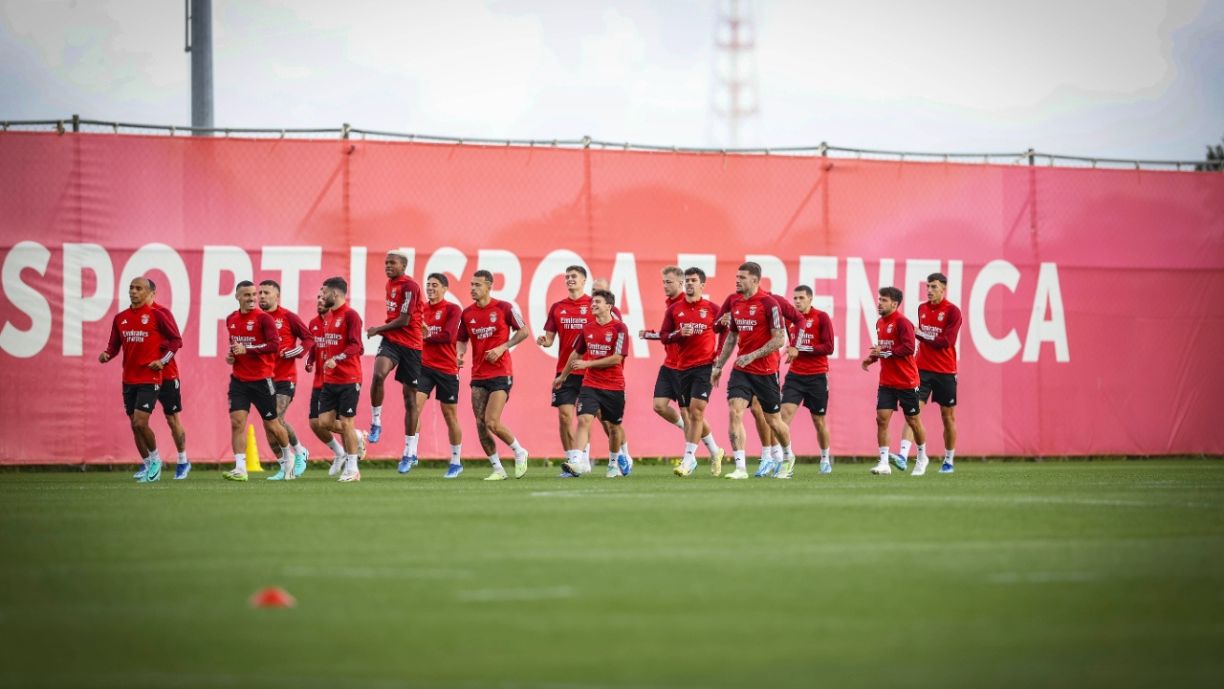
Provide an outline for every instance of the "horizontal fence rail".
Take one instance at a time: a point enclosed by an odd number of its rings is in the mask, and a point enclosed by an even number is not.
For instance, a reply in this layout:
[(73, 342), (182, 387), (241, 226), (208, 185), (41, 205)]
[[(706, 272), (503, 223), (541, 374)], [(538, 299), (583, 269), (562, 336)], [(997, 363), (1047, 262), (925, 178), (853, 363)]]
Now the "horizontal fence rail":
[(74, 115), (69, 118), (44, 120), (0, 120), (0, 131), (34, 131), (53, 130), (59, 133), (91, 133), (231, 136), (265, 138), (330, 138), (366, 140), (389, 140), (483, 146), (533, 146), (563, 148), (589, 148), (694, 154), (735, 155), (791, 155), (926, 162), (947, 162), (1125, 169), (1224, 172), (1224, 160), (1162, 160), (1077, 156), (1043, 152), (1032, 149), (1015, 152), (937, 152), (903, 151), (833, 146), (823, 142), (817, 145), (744, 148), (673, 146), (599, 140), (586, 136), (576, 139), (507, 139), (447, 136), (357, 128), (345, 123), (337, 128), (258, 128), (216, 127), (211, 128), (93, 120)]

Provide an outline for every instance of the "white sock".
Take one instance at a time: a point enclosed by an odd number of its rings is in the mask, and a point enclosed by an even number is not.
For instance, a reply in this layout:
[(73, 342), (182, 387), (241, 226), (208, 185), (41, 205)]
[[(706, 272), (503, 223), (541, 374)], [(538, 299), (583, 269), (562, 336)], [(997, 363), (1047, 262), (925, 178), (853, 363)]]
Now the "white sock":
[(382, 405), (378, 406), (372, 406), (372, 424), (377, 425), (381, 425), (381, 417)]
[(582, 451), (582, 459), (587, 462), (589, 462), (590, 450), (590, 445), (591, 444), (587, 443)]
[(945, 449), (944, 461), (947, 463), (952, 464), (954, 463), (955, 449)]
[(609, 466), (612, 467), (617, 465), (617, 459), (619, 452), (609, 450)]
[(887, 464), (889, 460), (889, 448), (886, 446), (880, 446), (879, 449), (879, 461), (884, 464)]
[(746, 470), (746, 455), (744, 450), (734, 450), (733, 454), (736, 470)]
[(358, 457), (354, 454), (347, 454), (345, 460), (345, 467), (344, 471), (347, 473), (357, 472), (358, 468)]
[(771, 447), (772, 457), (775, 461), (782, 462), (785, 458), (782, 446), (780, 444), (776, 444)]
[(342, 457), (346, 454), (345, 451), (339, 442), (333, 437), (328, 443), (328, 447), (333, 451), (335, 457)]
[(177, 464), (185, 464), (189, 463), (188, 458), (186, 452), (177, 452)]
[(295, 452), (299, 454), (307, 452), (306, 447), (299, 442), (293, 448)]
[(160, 456), (158, 450), (151, 450), (149, 456), (149, 462), (151, 463), (155, 461), (160, 461)]
[(518, 455), (524, 453), (525, 451), (521, 444), (515, 439), (510, 443), (510, 447), (515, 454)]
[(632, 459), (630, 453), (628, 441), (621, 442), (620, 453), (625, 455), (627, 458)]
[(793, 445), (786, 445), (783, 449), (785, 461), (793, 463), (795, 459), (795, 455), (793, 451)]
[(704, 436), (701, 440), (711, 455), (716, 454), (719, 448), (715, 439), (712, 433), (711, 433)]
[(683, 463), (688, 464), (695, 462), (695, 455), (698, 445), (694, 443), (687, 443), (686, 441), (684, 452)]
[(245, 473), (246, 469), (246, 457), (245, 453), (235, 453), (235, 470)]
[(488, 456), (488, 459), (494, 471), (504, 473), (504, 469), (499, 456), (496, 452)]
[(830, 461), (830, 452), (829, 448), (822, 448), (820, 454), (822, 463)]
[(419, 434), (415, 435), (407, 436), (405, 438), (405, 443), (404, 456), (417, 456), (417, 448), (419, 440)]
[(450, 465), (461, 465), (461, 457), (462, 445), (460, 444), (450, 445), (451, 450)]
[(567, 462), (573, 467), (580, 467), (583, 461), (583, 451), (579, 450), (568, 450), (566, 453)]
[(920, 460), (927, 460), (927, 455), (926, 451), (925, 444), (918, 444), (917, 447), (917, 458)]
[(672, 424), (683, 430), (685, 427), (685, 425), (683, 417), (678, 417), (676, 421), (672, 422)]
[(898, 454), (904, 458), (908, 458), (909, 452), (912, 445), (911, 441), (903, 439), (900, 443)]

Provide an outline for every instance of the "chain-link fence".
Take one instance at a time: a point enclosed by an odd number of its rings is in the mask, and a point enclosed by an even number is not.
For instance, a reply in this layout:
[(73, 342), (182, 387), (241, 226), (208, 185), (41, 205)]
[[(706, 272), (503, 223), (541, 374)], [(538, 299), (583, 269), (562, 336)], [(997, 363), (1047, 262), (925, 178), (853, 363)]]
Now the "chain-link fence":
[(1019, 165), (1042, 165), (1056, 167), (1224, 172), (1224, 163), (1218, 160), (1158, 160), (1075, 156), (1031, 150), (1014, 152), (934, 152), (902, 151), (841, 147), (822, 142), (816, 145), (755, 148), (719, 148), (671, 146), (599, 140), (586, 136), (575, 139), (501, 139), (447, 136), (364, 129), (346, 123), (336, 128), (198, 128), (167, 125), (113, 122), (85, 119), (75, 115), (65, 119), (49, 120), (0, 121), (0, 131), (48, 131), (84, 133), (180, 136), (200, 135), (249, 138), (267, 138), (387, 140), (490, 146), (513, 146), (604, 149), (728, 155), (791, 155), (857, 159)]

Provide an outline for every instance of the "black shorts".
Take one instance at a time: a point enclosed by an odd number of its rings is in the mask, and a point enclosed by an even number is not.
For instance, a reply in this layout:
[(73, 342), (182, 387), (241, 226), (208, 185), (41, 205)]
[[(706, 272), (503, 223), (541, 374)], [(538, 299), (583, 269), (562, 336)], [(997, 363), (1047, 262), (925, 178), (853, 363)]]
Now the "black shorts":
[(453, 374), (442, 372), (427, 366), (422, 366), (416, 388), (417, 392), (423, 394), (428, 398), (432, 392), (436, 391), (435, 399), (444, 404), (455, 404), (458, 400), (460, 382), (458, 374)]
[(319, 414), (319, 406), (321, 398), (322, 388), (312, 388), (308, 413), (308, 418), (312, 420), (318, 418)]
[(175, 379), (170, 381), (164, 381), (158, 392), (158, 400), (166, 416), (174, 415), (182, 411), (180, 383), (180, 379)]
[(575, 405), (579, 396), (580, 391), (585, 375), (572, 373), (563, 382), (561, 388), (552, 390), (552, 396), (551, 407), (558, 407), (564, 405)]
[(777, 373), (767, 374), (754, 374), (745, 372), (738, 369), (733, 369), (729, 378), (727, 392), (728, 399), (745, 399), (750, 405), (754, 397), (758, 400), (764, 412), (768, 414), (776, 413), (780, 410), (781, 398), (781, 391)]
[(125, 411), (127, 416), (132, 416), (136, 410), (143, 411), (151, 414), (154, 410), (159, 397), (159, 384), (123, 384), (122, 389)]
[(248, 411), (252, 403), (261, 417), (266, 420), (277, 418), (277, 413), (275, 395), (275, 387), (271, 378), (252, 381), (241, 381), (231, 376), (228, 393), (229, 401), (229, 411)]
[(294, 381), (274, 381), (275, 394), (278, 396), (288, 396), (291, 400), (294, 398), (296, 385)]
[(653, 398), (665, 398), (679, 402), (682, 398), (681, 393), (680, 371), (676, 369), (665, 366), (661, 366), (657, 376), (653, 394)]
[(340, 417), (351, 418), (355, 416), (359, 401), (360, 391), (360, 383), (341, 384), (325, 383), (320, 393), (318, 409), (320, 415), (330, 412), (334, 412)]
[(389, 341), (384, 337), (377, 352), (377, 357), (388, 358), (394, 362), (395, 374), (395, 380), (405, 385), (417, 386), (421, 373), (421, 360), (422, 352), (418, 349), (414, 349)]
[(710, 381), (713, 363), (684, 370), (678, 372), (680, 398), (678, 402), (680, 407), (685, 408), (689, 407), (692, 400), (697, 399), (708, 402), (713, 389)]
[(943, 407), (956, 407), (957, 387), (957, 374), (948, 374), (929, 371), (919, 370), (920, 384), (918, 391), (919, 400), (924, 403), (929, 401), (932, 397), (937, 404)]
[(879, 386), (877, 401), (877, 410), (895, 410), (899, 405), (905, 416), (916, 416), (920, 413), (919, 396), (918, 389), (903, 389)]
[(621, 390), (608, 390), (582, 386), (579, 394), (577, 408), (578, 415), (599, 415), (603, 421), (618, 426), (623, 420), (625, 404), (625, 392)]
[(788, 372), (785, 378), (782, 394), (782, 404), (805, 405), (811, 413), (822, 416), (826, 414), (828, 399), (828, 384), (827, 375), (823, 373), (819, 374), (804, 375)]
[(513, 384), (513, 380), (512, 376), (500, 376), (498, 377), (483, 379), (474, 379), (470, 381), (470, 387), (486, 389), (489, 393), (500, 391), (504, 391), (509, 396)]

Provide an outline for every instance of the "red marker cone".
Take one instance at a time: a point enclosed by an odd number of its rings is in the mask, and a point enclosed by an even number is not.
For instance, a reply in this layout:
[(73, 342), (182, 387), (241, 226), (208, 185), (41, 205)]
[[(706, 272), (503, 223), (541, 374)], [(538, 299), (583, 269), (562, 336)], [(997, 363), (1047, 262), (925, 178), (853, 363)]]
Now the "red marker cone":
[(290, 608), (296, 606), (296, 600), (293, 596), (283, 589), (279, 587), (268, 587), (256, 592), (249, 600), (251, 607), (258, 608)]

